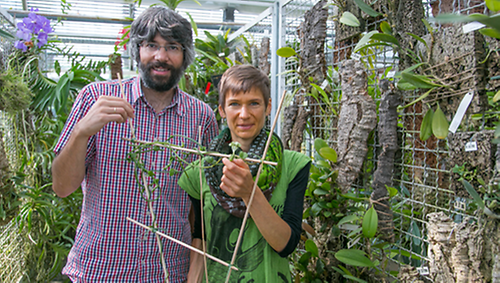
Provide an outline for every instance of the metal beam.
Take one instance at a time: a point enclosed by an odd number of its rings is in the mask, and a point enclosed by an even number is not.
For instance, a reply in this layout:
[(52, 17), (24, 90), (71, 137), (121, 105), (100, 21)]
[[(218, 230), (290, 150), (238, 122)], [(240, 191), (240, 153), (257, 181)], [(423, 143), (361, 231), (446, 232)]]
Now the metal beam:
[[(276, 50), (281, 46), (280, 40), (281, 36), (280, 35), (281, 31), (280, 27), (281, 15), (281, 7), (279, 1), (276, 1), (273, 6), (272, 33), (270, 50), (271, 54), (271, 96), (272, 100), (271, 117), (273, 121), (278, 114), (277, 110), (280, 99), (280, 76), (278, 76), (280, 68), (279, 62), (281, 58), (277, 56)], [(275, 133), (279, 136), (281, 136), (281, 119), (277, 119), (277, 124), (275, 129)]]
[(228, 36), (228, 42), (232, 41), (233, 40), (248, 30), (263, 19), (268, 16), (273, 12), (273, 7), (270, 7), (256, 17), (255, 19), (250, 22), (246, 24), (242, 27), (233, 33)]
[(14, 18), (4, 9), (0, 6), (0, 12), (3, 17), (4, 18), (6, 19), (8, 23), (14, 27), (16, 27), (16, 25), (14, 21)]

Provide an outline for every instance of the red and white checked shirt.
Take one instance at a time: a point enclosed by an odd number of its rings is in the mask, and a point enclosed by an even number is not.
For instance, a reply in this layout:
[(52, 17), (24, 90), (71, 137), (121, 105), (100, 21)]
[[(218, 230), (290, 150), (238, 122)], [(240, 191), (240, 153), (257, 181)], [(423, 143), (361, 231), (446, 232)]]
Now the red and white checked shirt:
[[(131, 137), (129, 123), (120, 124), (111, 122), (88, 140), (86, 160), (86, 173), (82, 185), (84, 196), (80, 222), (78, 226), (74, 244), (69, 255), (67, 264), (63, 270), (73, 281), (82, 282), (165, 282), (159, 252), (154, 234), (126, 220), (129, 217), (152, 227), (151, 217), (145, 200), (141, 195), (141, 190), (134, 174), (135, 164), (126, 160), (127, 155), (131, 150), (130, 143), (122, 139)], [(203, 143), (205, 147), (218, 132), (215, 115), (208, 105), (181, 91), (177, 91), (170, 106), (158, 113), (145, 101), (140, 84), (140, 78), (123, 80), (124, 95), (134, 109), (136, 117), (132, 120), (137, 140), (147, 141), (165, 141), (171, 136), (170, 142), (188, 148), (197, 148), (194, 142), (184, 137), (198, 141), (198, 126), (202, 127)], [(179, 162), (169, 160), (172, 154), (170, 150), (144, 152), (142, 156), (148, 170), (156, 170), (160, 189), (153, 192), (153, 206), (156, 214), (158, 226), (165, 233), (188, 244), (192, 241), (188, 215), (190, 204), (188, 196), (177, 184), (180, 173), (170, 177), (168, 173), (170, 168), (181, 170)], [(76, 123), (83, 118), (101, 95), (120, 96), (120, 87), (117, 81), (92, 83), (83, 89), (78, 96), (55, 149), (56, 154), (60, 152), (67, 142)], [(162, 237), (166, 263), (169, 274), (169, 282), (173, 283), (185, 281), (189, 263), (189, 250)], [(192, 155), (187, 158), (187, 163), (195, 160), (196, 156)]]

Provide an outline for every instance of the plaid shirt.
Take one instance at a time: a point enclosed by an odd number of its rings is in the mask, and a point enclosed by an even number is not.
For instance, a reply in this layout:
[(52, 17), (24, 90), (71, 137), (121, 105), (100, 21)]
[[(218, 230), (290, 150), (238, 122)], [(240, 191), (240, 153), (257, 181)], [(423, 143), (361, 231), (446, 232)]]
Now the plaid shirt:
[[(154, 234), (126, 220), (129, 217), (152, 227), (151, 218), (148, 207), (134, 174), (135, 164), (125, 160), (131, 149), (130, 144), (122, 138), (132, 138), (129, 124), (111, 122), (88, 140), (86, 160), (86, 174), (82, 184), (84, 197), (80, 222), (78, 226), (74, 244), (68, 257), (67, 264), (63, 270), (73, 281), (84, 282), (165, 282), (159, 252)], [(197, 148), (195, 142), (188, 139), (198, 140), (198, 125), (202, 126), (203, 145), (207, 146), (210, 141), (218, 132), (215, 115), (208, 105), (181, 91), (176, 92), (170, 105), (158, 113), (145, 101), (138, 77), (123, 81), (124, 95), (135, 110), (135, 117), (132, 121), (137, 139), (145, 141), (167, 141), (188, 148)], [(192, 241), (188, 215), (190, 204), (188, 196), (177, 184), (180, 174), (169, 176), (168, 171), (172, 168), (181, 170), (182, 166), (178, 161), (169, 161), (173, 153), (169, 150), (144, 152), (141, 157), (148, 170), (154, 170), (159, 181), (159, 189), (152, 193), (154, 211), (157, 217), (158, 226), (165, 233), (188, 244)], [(55, 149), (56, 154), (60, 152), (67, 142), (76, 123), (84, 117), (100, 95), (120, 96), (120, 88), (117, 81), (90, 84), (82, 90), (78, 96)], [(172, 283), (185, 281), (189, 263), (189, 250), (162, 237), (163, 246), (169, 279)], [(197, 158), (192, 154), (186, 161), (190, 162)]]

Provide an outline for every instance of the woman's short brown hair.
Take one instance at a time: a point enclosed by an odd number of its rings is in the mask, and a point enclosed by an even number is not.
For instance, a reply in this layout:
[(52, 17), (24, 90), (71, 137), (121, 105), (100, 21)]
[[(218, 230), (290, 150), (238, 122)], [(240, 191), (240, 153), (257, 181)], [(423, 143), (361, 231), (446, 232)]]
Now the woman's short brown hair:
[(253, 88), (260, 90), (263, 95), (266, 108), (267, 109), (270, 96), (270, 81), (267, 75), (265, 74), (257, 68), (251, 65), (236, 65), (226, 70), (222, 76), (218, 86), (219, 90), (219, 104), (224, 109), (225, 105), (226, 95), (228, 92), (237, 93), (247, 93)]

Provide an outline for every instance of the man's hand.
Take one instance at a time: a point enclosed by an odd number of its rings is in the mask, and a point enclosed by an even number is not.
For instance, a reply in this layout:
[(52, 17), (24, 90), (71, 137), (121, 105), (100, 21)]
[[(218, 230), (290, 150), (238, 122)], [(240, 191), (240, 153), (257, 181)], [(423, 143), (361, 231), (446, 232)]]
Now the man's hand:
[(81, 119), (74, 130), (78, 130), (78, 135), (88, 137), (94, 135), (101, 130), (104, 126), (110, 122), (124, 123), (129, 118), (134, 118), (134, 112), (132, 106), (125, 100), (121, 98), (112, 96), (100, 96), (96, 102), (89, 111), (84, 118)]

